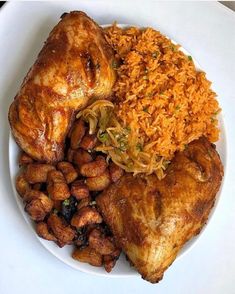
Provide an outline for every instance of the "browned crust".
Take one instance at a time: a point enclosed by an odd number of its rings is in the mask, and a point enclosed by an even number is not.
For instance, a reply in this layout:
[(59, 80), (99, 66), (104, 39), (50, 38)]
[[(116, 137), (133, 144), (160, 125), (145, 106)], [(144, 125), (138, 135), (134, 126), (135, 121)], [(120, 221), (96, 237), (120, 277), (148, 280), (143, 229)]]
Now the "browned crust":
[(126, 174), (118, 181), (110, 186), (96, 198), (96, 202), (105, 222), (109, 225), (118, 245), (122, 248), (143, 278), (153, 283), (155, 283), (161, 280), (166, 269), (170, 266), (185, 243), (200, 232), (207, 220), (214, 203), (216, 195), (220, 187), (223, 175), (223, 167), (218, 154), (206, 138), (202, 138), (191, 143), (186, 151), (177, 153), (170, 167), (168, 168), (166, 177), (160, 181), (153, 175), (143, 178), (140, 176), (134, 177), (130, 174)]
[(83, 12), (74, 11), (63, 16), (61, 20), (51, 32), (36, 61), (29, 71), (23, 82), (19, 91), (10, 107), (8, 116), (13, 136), (17, 144), (28, 154), (34, 159), (43, 162), (52, 162), (61, 161), (64, 156), (64, 144), (65, 138), (74, 120), (76, 112), (87, 105), (90, 100), (108, 97), (112, 92), (112, 87), (115, 81), (115, 73), (111, 66), (114, 55), (112, 50), (105, 40), (103, 30)]

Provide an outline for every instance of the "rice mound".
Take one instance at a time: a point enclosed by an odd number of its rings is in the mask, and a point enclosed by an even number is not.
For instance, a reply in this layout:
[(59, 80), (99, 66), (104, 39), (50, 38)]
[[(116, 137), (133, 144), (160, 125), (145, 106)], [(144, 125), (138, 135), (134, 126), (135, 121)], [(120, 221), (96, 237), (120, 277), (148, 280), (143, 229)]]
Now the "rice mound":
[(109, 44), (113, 47), (116, 52), (116, 57), (120, 61), (113, 65), (117, 72), (117, 81), (114, 87), (115, 101), (115, 113), (119, 121), (125, 127), (130, 127), (135, 133), (143, 147), (143, 151), (153, 155), (162, 157), (166, 160), (171, 160), (176, 150), (182, 150), (192, 141), (204, 135), (208, 138), (210, 142), (216, 142), (219, 137), (218, 121), (216, 117), (220, 109), (215, 94), (210, 87), (211, 83), (206, 78), (205, 73), (196, 69), (191, 56), (187, 56), (180, 50), (180, 46), (173, 43), (159, 32), (151, 28), (141, 29), (133, 27), (125, 29), (118, 28), (115, 24), (105, 30), (106, 38)]

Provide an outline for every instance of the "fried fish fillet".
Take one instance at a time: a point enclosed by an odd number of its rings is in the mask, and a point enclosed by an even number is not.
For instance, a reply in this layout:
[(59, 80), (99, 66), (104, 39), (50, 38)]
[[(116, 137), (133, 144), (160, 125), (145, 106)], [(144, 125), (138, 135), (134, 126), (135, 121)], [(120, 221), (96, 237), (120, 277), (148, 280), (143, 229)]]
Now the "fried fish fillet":
[(83, 12), (74, 11), (63, 15), (61, 20), (55, 27), (50, 34), (35, 63), (28, 73), (19, 91), (9, 109), (9, 120), (13, 135), (16, 141), (22, 149), (32, 157), (37, 160), (49, 162), (58, 161), (63, 158), (64, 141), (70, 127), (74, 119), (76, 112), (94, 100), (109, 97), (112, 92), (112, 88), (115, 81), (115, 72), (112, 67), (114, 58), (114, 54), (111, 48), (107, 43), (101, 28)]
[(185, 243), (200, 232), (207, 219), (215, 200), (216, 194), (220, 187), (223, 174), (223, 168), (218, 154), (215, 149), (205, 137), (190, 143), (186, 150), (177, 154), (168, 169), (166, 177), (162, 180), (158, 180), (156, 176), (152, 175), (145, 177), (138, 176), (134, 177), (130, 174), (126, 174), (117, 183), (113, 184), (98, 197), (96, 201), (105, 221), (110, 227), (115, 237), (117, 242), (126, 254), (131, 262), (139, 272), (143, 278), (153, 283), (157, 282), (161, 280), (166, 269), (170, 266)]

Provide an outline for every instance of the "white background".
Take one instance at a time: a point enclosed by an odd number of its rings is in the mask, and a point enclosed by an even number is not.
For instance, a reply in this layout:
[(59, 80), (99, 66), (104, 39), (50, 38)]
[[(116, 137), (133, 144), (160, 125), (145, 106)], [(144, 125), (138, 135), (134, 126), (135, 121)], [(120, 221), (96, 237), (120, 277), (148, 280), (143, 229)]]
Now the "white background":
[[(139, 293), (230, 293), (235, 293), (235, 130), (235, 13), (218, 3), (214, 2), (183, 2), (121, 1), (113, 0), (103, 1), (88, 0), (72, 2), (56, 2), (12, 3), (8, 4), (0, 10), (0, 142), (1, 149), (0, 154), (0, 294), (51, 293)], [(178, 42), (192, 54), (206, 72), (209, 79), (213, 81), (213, 88), (217, 92), (219, 101), (223, 111), (228, 142), (228, 163), (222, 195), (217, 209), (211, 222), (195, 247), (181, 259), (173, 264), (165, 274), (164, 279), (159, 284), (153, 285), (144, 281), (140, 277), (112, 279), (85, 274), (76, 271), (59, 261), (42, 247), (26, 224), (19, 212), (13, 197), (10, 183), (8, 165), (8, 135), (9, 131), (7, 119), (8, 108), (28, 69), (32, 65), (50, 30), (58, 21), (62, 13), (73, 9), (83, 10), (100, 23), (110, 23), (115, 20), (119, 23), (129, 23), (144, 26), (153, 26)]]

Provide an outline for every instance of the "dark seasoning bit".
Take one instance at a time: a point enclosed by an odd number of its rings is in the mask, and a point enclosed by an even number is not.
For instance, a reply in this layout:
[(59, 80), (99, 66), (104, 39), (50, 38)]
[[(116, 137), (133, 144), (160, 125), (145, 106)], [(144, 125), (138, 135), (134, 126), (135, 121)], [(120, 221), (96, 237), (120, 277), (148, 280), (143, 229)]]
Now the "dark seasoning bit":
[(77, 202), (75, 198), (76, 197), (70, 197), (70, 198), (63, 201), (62, 203), (61, 214), (65, 219), (67, 222), (71, 222), (70, 221), (76, 211)]
[(143, 147), (141, 143), (137, 143), (136, 148), (138, 151), (143, 151)]
[(118, 61), (117, 60), (113, 60), (112, 65), (113, 70), (114, 69), (118, 69), (119, 65)]
[(152, 57), (155, 59), (158, 57), (159, 53), (160, 52), (156, 51), (152, 53)]
[(148, 106), (147, 106), (143, 108), (143, 111), (147, 113), (149, 113), (148, 110)]

